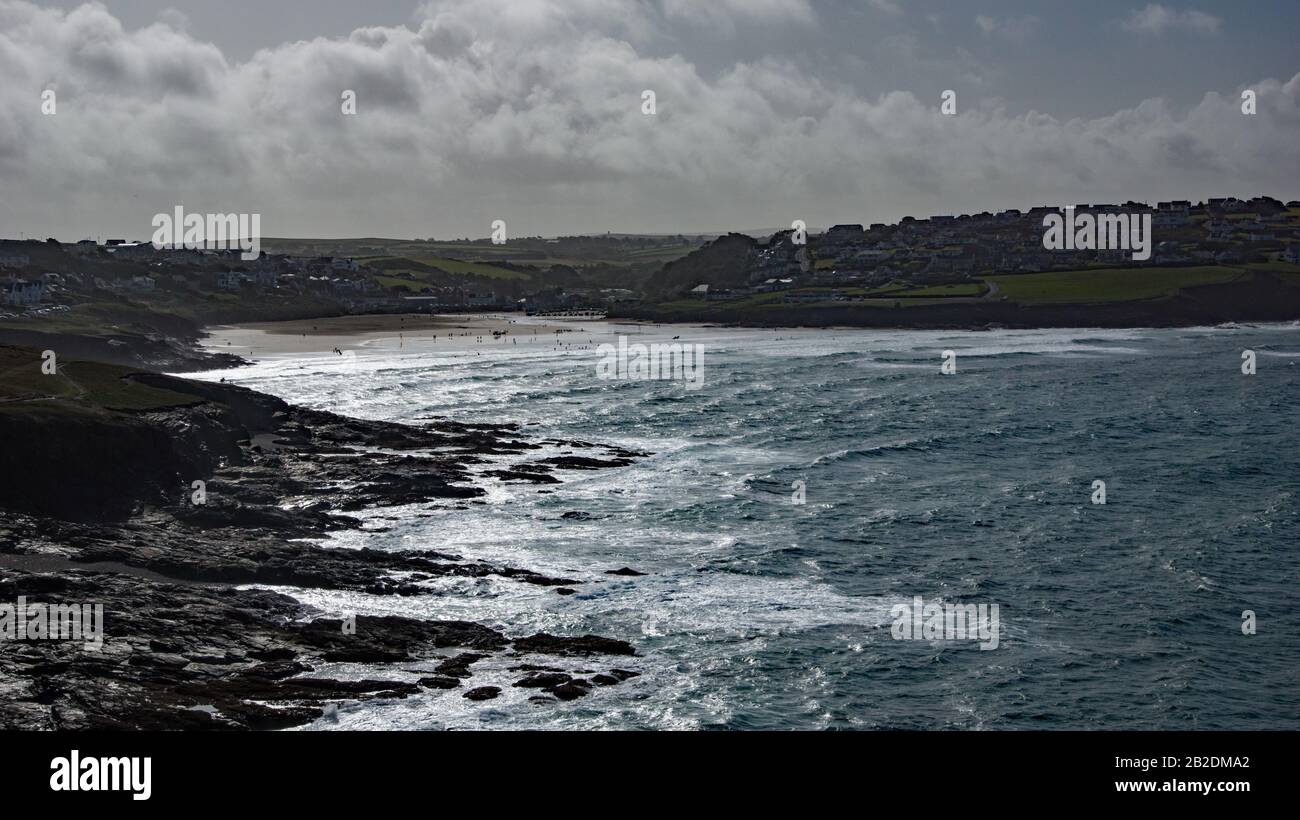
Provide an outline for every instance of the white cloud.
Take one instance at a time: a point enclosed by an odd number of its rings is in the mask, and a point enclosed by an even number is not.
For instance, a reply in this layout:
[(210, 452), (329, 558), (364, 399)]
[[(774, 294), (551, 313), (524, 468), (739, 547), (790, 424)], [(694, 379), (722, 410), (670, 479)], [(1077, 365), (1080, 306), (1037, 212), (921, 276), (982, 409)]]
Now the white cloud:
[(1161, 35), (1167, 31), (1180, 29), (1206, 34), (1217, 34), (1222, 24), (1221, 18), (1196, 10), (1180, 11), (1154, 2), (1141, 9), (1133, 10), (1121, 24), (1124, 29), (1131, 32), (1156, 35)]
[[(128, 32), (99, 4), (66, 12), (0, 0), (0, 224), (7, 233), (48, 231), (72, 240), (89, 231), (148, 238), (150, 217), (180, 204), (197, 212), (258, 212), (268, 235), (484, 236), (492, 219), (507, 219), (512, 235), (603, 230), (706, 230), (786, 224), (797, 214), (813, 225), (1051, 202), (1274, 192), (1279, 181), (1300, 179), (1300, 77), (1257, 82), (1258, 116), (1243, 118), (1235, 93), (1209, 93), (1191, 111), (1179, 112), (1154, 99), (1097, 119), (1069, 119), (983, 107), (969, 98), (956, 118), (941, 116), (936, 95), (899, 91), (868, 100), (841, 86), (828, 86), (797, 64), (771, 59), (739, 63), (707, 77), (681, 56), (647, 56), (637, 43), (655, 31), (656, 19), (634, 0), (540, 0), (524, 4), (494, 0), (441, 0), (426, 6), (417, 25), (358, 29), (349, 36), (289, 43), (259, 51), (246, 62), (229, 62), (217, 48), (162, 24)], [(342, 89), (356, 90), (358, 115), (345, 118), (339, 108)], [(58, 89), (58, 114), (41, 116), (40, 91)], [(641, 114), (641, 90), (657, 92), (658, 115)]]
[(1040, 22), (1039, 18), (1033, 16), (1011, 17), (998, 19), (984, 15), (978, 15), (975, 19), (976, 24), (985, 35), (999, 35), (1013, 40), (1022, 41), (1030, 37), (1037, 32)]

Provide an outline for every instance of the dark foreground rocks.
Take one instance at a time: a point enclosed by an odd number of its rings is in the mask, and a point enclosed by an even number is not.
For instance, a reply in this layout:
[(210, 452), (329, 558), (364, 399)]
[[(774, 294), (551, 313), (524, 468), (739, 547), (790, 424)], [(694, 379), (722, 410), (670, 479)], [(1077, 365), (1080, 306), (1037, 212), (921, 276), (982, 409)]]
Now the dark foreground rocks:
[[(559, 700), (564, 701), (572, 700), (588, 695), (595, 686), (612, 686), (639, 675), (638, 672), (620, 669), (612, 669), (605, 673), (588, 673), (590, 678), (577, 677), (559, 670), (535, 671), (514, 683), (513, 687), (538, 689), (549, 693)], [(539, 698), (532, 698), (536, 703)]]
[[(496, 456), (523, 456), (546, 445), (562, 455), (496, 471), (498, 479), (554, 484), (557, 470), (620, 467), (641, 454), (579, 441), (528, 442), (513, 426), (463, 424), (434, 419), (417, 426), (359, 420), (292, 406), (278, 399), (241, 388), (80, 363), (69, 371), (85, 395), (13, 397), (0, 410), (0, 603), (100, 604), (104, 615), (102, 647), (88, 650), (81, 641), (17, 640), (0, 635), (0, 729), (274, 729), (337, 717), (339, 704), (382, 698), (436, 697), (460, 689), (470, 701), (499, 697), (502, 688), (474, 683), (484, 666), (543, 666), (548, 657), (591, 659), (635, 654), (631, 644), (598, 636), (509, 636), (475, 623), (387, 617), (330, 618), (277, 591), (235, 589), (235, 585), (265, 585), (409, 596), (432, 594), (429, 581), (440, 577), (491, 578), (574, 593), (584, 580), (549, 576), (521, 567), (477, 560), (434, 548), (401, 552), (323, 547), (320, 540), (332, 531), (362, 526), (347, 512), (416, 504), (447, 516), (485, 494), (475, 483), (492, 474)], [(618, 670), (592, 669), (544, 688), (547, 701), (581, 697), (607, 679), (622, 682)]]
[[(318, 615), (288, 596), (266, 590), (236, 590), (219, 586), (150, 581), (122, 573), (91, 573), (79, 570), (53, 574), (8, 570), (0, 581), (0, 601), (93, 603), (103, 607), (102, 644), (92, 648), (84, 641), (0, 640), (0, 727), (15, 729), (274, 729), (304, 724), (321, 717), (331, 705), (380, 698), (405, 698), (430, 690), (460, 689), (472, 676), (471, 666), (490, 658), (531, 658), (542, 635), (513, 640), (493, 629), (469, 622), (359, 616), (349, 623)], [(384, 676), (339, 680), (316, 671), (323, 665), (350, 661), (385, 666)], [(563, 700), (584, 686), (567, 674), (556, 673), (545, 688)], [(468, 700), (495, 698), (500, 687), (478, 686), (466, 690)], [(437, 675), (423, 676), (411, 663), (436, 662)], [(615, 645), (583, 638), (577, 640), (591, 652)], [(618, 681), (635, 674), (614, 669), (595, 677)]]
[(631, 644), (624, 641), (592, 635), (586, 635), (578, 637), (563, 637), (542, 633), (516, 641), (516, 646), (520, 651), (543, 653), (562, 656), (617, 655), (634, 655), (635, 651)]

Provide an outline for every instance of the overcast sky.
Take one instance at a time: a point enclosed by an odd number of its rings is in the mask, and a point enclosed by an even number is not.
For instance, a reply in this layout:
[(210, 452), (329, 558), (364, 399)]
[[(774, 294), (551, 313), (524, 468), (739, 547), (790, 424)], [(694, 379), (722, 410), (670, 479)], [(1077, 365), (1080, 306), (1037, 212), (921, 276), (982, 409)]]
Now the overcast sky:
[[(618, 232), (702, 232), (787, 226), (796, 217), (813, 226), (1035, 205), (1265, 193), (1288, 199), (1300, 197), (1300, 7), (1294, 0), (1195, 2), (952, 0), (303, 0), (121, 0), (91, 4), (0, 0), (0, 236), (150, 238), (152, 215), (172, 211), (260, 213), (265, 236), (482, 237), (502, 218), (512, 235)], [(1247, 87), (1257, 93), (1257, 115), (1242, 115), (1240, 94)], [(944, 89), (956, 91), (956, 116), (939, 111)], [(356, 116), (340, 111), (343, 90), (356, 91)], [(58, 111), (43, 115), (41, 94), (54, 89)], [(656, 92), (657, 114), (641, 113), (645, 89)]]

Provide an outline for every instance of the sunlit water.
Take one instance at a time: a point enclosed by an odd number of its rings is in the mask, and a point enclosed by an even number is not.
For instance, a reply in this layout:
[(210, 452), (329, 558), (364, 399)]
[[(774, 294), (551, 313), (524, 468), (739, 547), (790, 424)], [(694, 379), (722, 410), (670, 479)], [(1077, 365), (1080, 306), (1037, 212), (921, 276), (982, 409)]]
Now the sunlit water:
[[(570, 703), (531, 704), (504, 660), (477, 663), (471, 685), (502, 685), (498, 700), (472, 703), (455, 690), (345, 707), (330, 728), (1300, 728), (1300, 474), (1299, 470), (1300, 327), (1288, 325), (1161, 330), (929, 331), (662, 328), (592, 323), (566, 335), (564, 350), (520, 324), (508, 341), (379, 339), (357, 353), (263, 357), (250, 367), (210, 374), (306, 405), (360, 417), (409, 422), (434, 414), (471, 422), (517, 422), (529, 437), (580, 439), (653, 452), (631, 467), (561, 474), (563, 485), (507, 484), (481, 477), (485, 504), (439, 503), (374, 511), (367, 531), (340, 533), (337, 546), (441, 550), (583, 580), (576, 596), (498, 578), (438, 579), (426, 597), (390, 597), (280, 587), (320, 610), (475, 620), (515, 636), (539, 632), (617, 636), (635, 643), (640, 657), (615, 663), (643, 676)], [(703, 384), (598, 380), (596, 346), (619, 332), (645, 343), (680, 338), (706, 347)], [(935, 601), (999, 604), (1002, 630), (1000, 648), (983, 652), (974, 641), (895, 641), (890, 610), (918, 594)], [(414, 679), (419, 673), (341, 664), (326, 671), (344, 675)], [(940, 374), (941, 350), (957, 352), (957, 375)], [(1256, 350), (1258, 374), (1242, 375), (1241, 352)], [(610, 661), (559, 661), (572, 669), (608, 669)], [(1093, 480), (1106, 481), (1107, 504), (1092, 504)], [(1242, 634), (1244, 610), (1255, 612), (1257, 634)], [(625, 565), (649, 574), (630, 578), (604, 574)], [(796, 481), (805, 482), (806, 504), (794, 504)], [(561, 519), (569, 510), (586, 512), (590, 520)]]

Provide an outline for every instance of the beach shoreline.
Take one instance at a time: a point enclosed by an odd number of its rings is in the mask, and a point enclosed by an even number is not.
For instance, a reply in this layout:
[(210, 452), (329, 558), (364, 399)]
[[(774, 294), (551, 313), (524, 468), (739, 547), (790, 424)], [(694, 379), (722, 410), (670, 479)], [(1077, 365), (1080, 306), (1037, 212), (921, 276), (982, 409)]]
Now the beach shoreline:
[(205, 328), (200, 345), (210, 351), (219, 350), (238, 354), (287, 355), (359, 349), (376, 340), (397, 339), (401, 342), (435, 343), (459, 337), (492, 339), (497, 337), (537, 339), (584, 332), (584, 323), (536, 320), (521, 314), (366, 314), (280, 321), (212, 325)]

